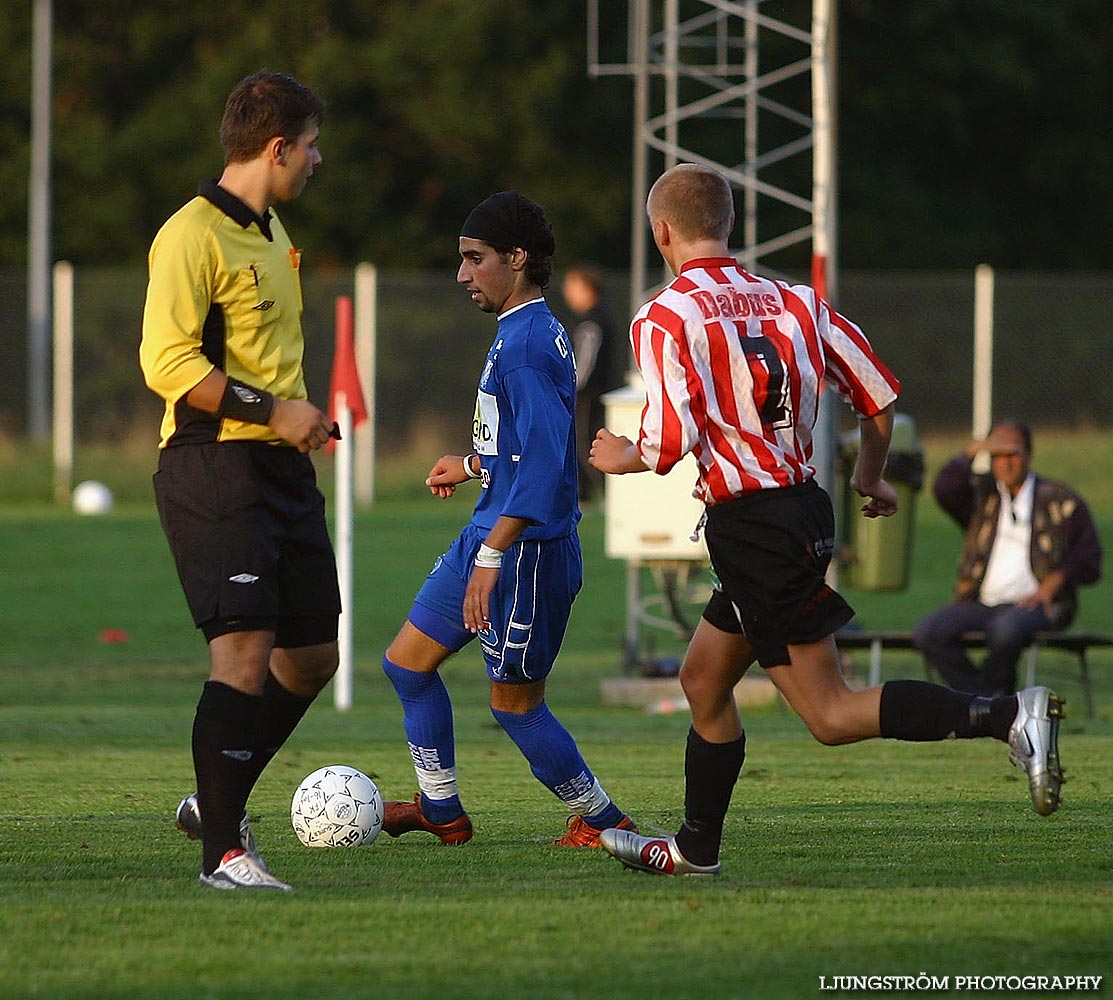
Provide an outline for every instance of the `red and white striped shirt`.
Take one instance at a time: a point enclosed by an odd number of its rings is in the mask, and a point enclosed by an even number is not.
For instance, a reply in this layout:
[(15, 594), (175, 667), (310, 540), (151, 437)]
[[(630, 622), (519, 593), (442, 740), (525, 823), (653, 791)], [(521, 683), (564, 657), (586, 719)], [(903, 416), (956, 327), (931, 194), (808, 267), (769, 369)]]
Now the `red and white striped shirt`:
[(747, 273), (730, 257), (687, 261), (678, 277), (643, 306), (632, 321), (630, 336), (636, 362), (645, 379), (647, 396), (637, 445), (648, 468), (665, 475), (686, 453), (694, 453), (701, 472), (695, 495), (708, 504), (720, 503), (747, 492), (800, 484), (812, 478), (812, 433), (817, 419), (821, 384), (826, 382), (863, 417), (873, 417), (897, 398), (899, 382), (877, 356), (859, 328), (836, 312), (807, 285), (793, 286)]

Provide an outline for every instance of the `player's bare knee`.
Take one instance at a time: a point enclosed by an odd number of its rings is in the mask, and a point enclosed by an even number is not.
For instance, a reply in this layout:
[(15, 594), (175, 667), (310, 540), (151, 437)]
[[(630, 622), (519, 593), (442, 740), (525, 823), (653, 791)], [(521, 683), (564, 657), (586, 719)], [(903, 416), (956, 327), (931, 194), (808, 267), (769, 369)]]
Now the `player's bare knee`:
[(420, 630), (407, 620), (391, 642), (385, 652), (386, 659), (401, 668), (423, 673), (435, 670), (454, 652)]
[(717, 712), (731, 702), (733, 697), (733, 688), (723, 683), (717, 678), (710, 676), (706, 672), (686, 671), (682, 669), (680, 675), (681, 686), (687, 701), (694, 711)]
[(804, 718), (805, 723), (809, 731), (818, 742), (827, 746), (837, 746), (853, 741), (854, 737), (844, 723), (840, 714), (832, 712), (827, 712)]
[(320, 659), (314, 662), (314, 677), (319, 680), (322, 687), (334, 676), (339, 666), (339, 656), (338, 647), (334, 645), (321, 655)]
[(812, 735), (821, 745), (832, 746), (838, 745), (840, 741), (836, 732), (822, 724), (809, 724), (808, 728)]
[(313, 697), (326, 685), (336, 672), (339, 662), (338, 647), (336, 641), (309, 646), (289, 649), (276, 649), (271, 658), (271, 670), (282, 685), (301, 697)]
[(319, 691), (332, 679), (338, 669), (339, 661), (338, 655), (334, 653), (330, 655), (324, 655), (311, 661), (307, 669), (303, 670), (302, 676), (305, 683)]
[(401, 668), (422, 672), (426, 669), (426, 661), (428, 657), (421, 655), (419, 650), (415, 649), (412, 643), (406, 641), (401, 634), (390, 643), (385, 652), (385, 659)]
[(513, 714), (525, 714), (539, 707), (545, 699), (545, 681), (522, 684), (514, 684), (500, 683), (492, 681), (490, 685), (490, 705), (492, 712), (501, 712)]

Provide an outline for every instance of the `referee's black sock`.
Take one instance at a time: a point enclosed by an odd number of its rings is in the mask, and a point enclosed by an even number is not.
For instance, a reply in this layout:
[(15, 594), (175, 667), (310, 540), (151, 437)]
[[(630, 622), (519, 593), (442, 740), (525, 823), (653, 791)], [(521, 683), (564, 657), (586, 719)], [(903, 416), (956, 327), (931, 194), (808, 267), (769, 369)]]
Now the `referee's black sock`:
[(253, 739), (261, 698), (241, 692), (223, 683), (209, 680), (205, 685), (197, 706), (192, 735), (192, 749), (197, 782), (197, 794), (204, 828), (202, 869), (209, 874), (216, 868), (227, 851), (241, 846), (239, 828), (246, 801), (247, 775), (254, 756)]
[(307, 699), (296, 695), (286, 689), (269, 670), (264, 683), (257, 720), (253, 755), (245, 774), (248, 782), (245, 793), (245, 801), (263, 771), (296, 728), (314, 699)]
[(736, 741), (716, 745), (705, 740), (691, 727), (687, 740), (685, 759), (685, 820), (675, 839), (679, 850), (687, 860), (696, 865), (713, 865), (718, 861), (723, 825), (733, 790), (743, 765), (745, 754), (745, 733)]
[(914, 680), (888, 681), (882, 688), (880, 708), (880, 728), (882, 737), (908, 741), (936, 741), (948, 738), (976, 738), (990, 736), (1003, 741), (1007, 739), (1008, 730), (1017, 712), (1016, 696), (990, 698), (957, 691), (942, 686)]

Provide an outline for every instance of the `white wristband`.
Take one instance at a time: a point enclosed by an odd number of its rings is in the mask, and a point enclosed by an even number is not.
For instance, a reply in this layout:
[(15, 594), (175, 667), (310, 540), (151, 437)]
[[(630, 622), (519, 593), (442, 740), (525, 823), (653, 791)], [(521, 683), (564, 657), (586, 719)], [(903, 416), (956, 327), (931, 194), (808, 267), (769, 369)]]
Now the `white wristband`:
[(463, 469), (466, 475), (470, 479), (479, 479), (482, 473), (473, 473), (471, 461), (473, 457), (477, 457), (474, 451), (463, 458)]
[(475, 566), (483, 568), (501, 568), (504, 552), (481, 543), (475, 558)]

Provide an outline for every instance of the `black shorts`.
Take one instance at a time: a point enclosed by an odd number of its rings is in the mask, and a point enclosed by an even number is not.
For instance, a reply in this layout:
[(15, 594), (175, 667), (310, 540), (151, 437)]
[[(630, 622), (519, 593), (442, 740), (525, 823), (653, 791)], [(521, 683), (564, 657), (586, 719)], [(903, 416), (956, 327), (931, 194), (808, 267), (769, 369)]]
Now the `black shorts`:
[(175, 446), (162, 450), (153, 483), (159, 514), (195, 624), (210, 638), (225, 632), (256, 628), (276, 631), (276, 647), (296, 647), (335, 640), (340, 601), (335, 559), (325, 520), (324, 500), (317, 487), (314, 467), (309, 457), (292, 448), (251, 442), (226, 442)]
[(719, 583), (703, 614), (707, 621), (723, 631), (746, 634), (763, 668), (789, 663), (787, 645), (817, 641), (834, 632), (853, 618), (853, 608), (826, 583), (825, 576), (834, 547), (834, 514), (828, 494), (812, 481), (803, 485), (755, 492), (708, 508), (705, 535), (712, 566)]

